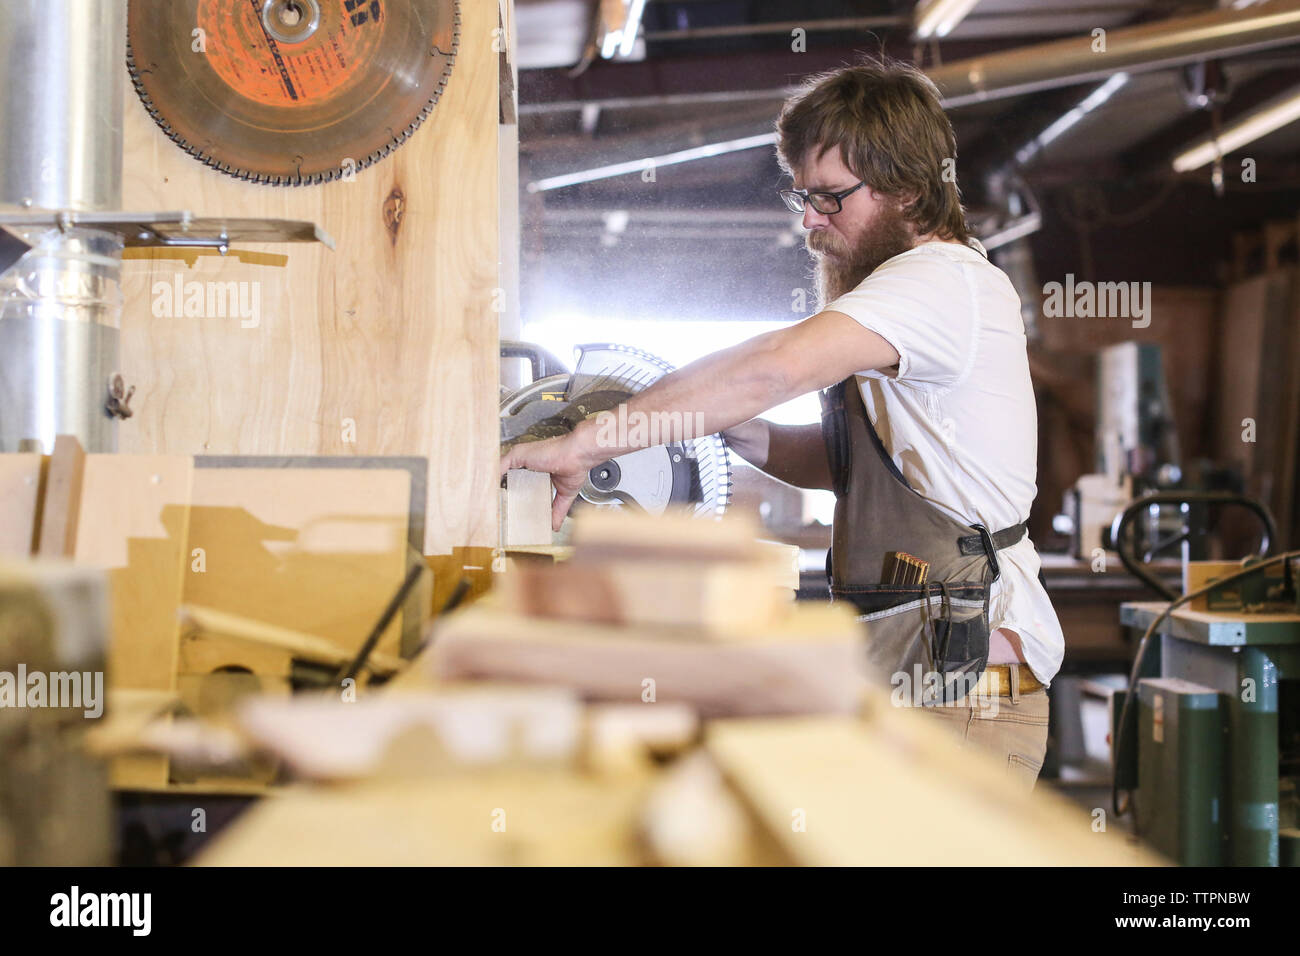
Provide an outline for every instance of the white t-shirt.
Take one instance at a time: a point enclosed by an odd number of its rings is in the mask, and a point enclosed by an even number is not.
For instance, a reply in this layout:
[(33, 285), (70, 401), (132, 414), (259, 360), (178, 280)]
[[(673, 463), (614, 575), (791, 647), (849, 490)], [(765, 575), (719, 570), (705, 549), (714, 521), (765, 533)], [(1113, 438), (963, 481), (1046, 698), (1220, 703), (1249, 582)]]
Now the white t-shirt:
[[(886, 339), (900, 355), (897, 373), (869, 369), (857, 375), (868, 414), (887, 450), (913, 489), (958, 520), (997, 531), (1026, 520), (1036, 492), (1037, 418), (1019, 298), (1007, 276), (987, 259), (974, 239), (970, 247), (951, 242), (929, 241), (886, 261), (853, 290), (826, 306), (826, 310), (844, 313)], [(1059, 671), (1065, 644), (1058, 618), (1038, 578), (1040, 559), (1027, 534), (1018, 544), (997, 553), (1001, 573), (990, 594), (990, 629), (1009, 628), (1019, 633), (1026, 662), (1040, 681), (1046, 683)]]

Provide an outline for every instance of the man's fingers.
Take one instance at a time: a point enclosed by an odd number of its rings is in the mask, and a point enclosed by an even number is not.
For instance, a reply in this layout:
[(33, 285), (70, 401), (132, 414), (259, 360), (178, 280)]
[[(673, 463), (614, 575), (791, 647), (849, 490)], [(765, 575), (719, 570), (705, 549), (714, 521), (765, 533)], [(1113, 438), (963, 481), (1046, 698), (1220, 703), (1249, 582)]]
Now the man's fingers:
[(553, 531), (559, 531), (563, 522), (576, 498), (577, 494), (563, 494), (557, 491), (552, 508), (552, 523)]

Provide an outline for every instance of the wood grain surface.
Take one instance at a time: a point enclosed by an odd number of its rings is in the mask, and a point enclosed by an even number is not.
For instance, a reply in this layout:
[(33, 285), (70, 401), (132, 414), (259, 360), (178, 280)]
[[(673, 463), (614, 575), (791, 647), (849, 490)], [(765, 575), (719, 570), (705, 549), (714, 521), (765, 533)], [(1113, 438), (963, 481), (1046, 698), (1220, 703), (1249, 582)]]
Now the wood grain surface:
[[(120, 370), (135, 388), (135, 416), (120, 427), (120, 451), (138, 453), (420, 455), (430, 458), (425, 552), (448, 555), (455, 548), (494, 545), (497, 531), (496, 408), (498, 365), (498, 130), (499, 64), (491, 39), (499, 16), (494, 4), (462, 1), (459, 49), (451, 78), (434, 112), (406, 144), (353, 179), (314, 187), (267, 187), (238, 181), (195, 162), (160, 131), (128, 86), (125, 119), (124, 207), (135, 211), (189, 209), (202, 216), (252, 216), (313, 220), (336, 240), (336, 250), (308, 244), (250, 246), (253, 252), (288, 254), (284, 266), (221, 256), (197, 256), (192, 267), (173, 254), (125, 261)], [(248, 310), (187, 317), (162, 291), (180, 282), (235, 282)]]

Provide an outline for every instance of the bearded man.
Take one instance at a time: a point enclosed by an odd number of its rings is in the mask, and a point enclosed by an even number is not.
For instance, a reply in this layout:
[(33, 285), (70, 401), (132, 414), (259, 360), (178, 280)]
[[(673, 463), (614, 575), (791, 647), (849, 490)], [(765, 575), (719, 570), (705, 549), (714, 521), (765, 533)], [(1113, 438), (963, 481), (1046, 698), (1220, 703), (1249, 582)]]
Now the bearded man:
[[(819, 310), (808, 319), (705, 357), (665, 377), (629, 401), (626, 413), (703, 422), (753, 465), (794, 486), (833, 489), (837, 499), (828, 568), (832, 598), (852, 603), (865, 623), (867, 661), (894, 689), (895, 702), (921, 705), (969, 742), (994, 755), (1020, 782), (1032, 787), (1043, 764), (1048, 724), (1047, 685), (1059, 668), (1065, 644), (1025, 524), (1036, 490), (1037, 420), (1019, 300), (1010, 282), (969, 234), (955, 178), (956, 140), (933, 83), (912, 67), (891, 61), (869, 61), (810, 79), (783, 107), (778, 120), (778, 157), (793, 182), (780, 196), (803, 220), (816, 269)], [(588, 420), (565, 437), (515, 446), (502, 458), (502, 470), (520, 467), (549, 472), (555, 485), (553, 524), (558, 529), (593, 466), (635, 448), (598, 443), (596, 420)], [(821, 425), (779, 426), (754, 417), (786, 400), (821, 389), (824, 413)]]

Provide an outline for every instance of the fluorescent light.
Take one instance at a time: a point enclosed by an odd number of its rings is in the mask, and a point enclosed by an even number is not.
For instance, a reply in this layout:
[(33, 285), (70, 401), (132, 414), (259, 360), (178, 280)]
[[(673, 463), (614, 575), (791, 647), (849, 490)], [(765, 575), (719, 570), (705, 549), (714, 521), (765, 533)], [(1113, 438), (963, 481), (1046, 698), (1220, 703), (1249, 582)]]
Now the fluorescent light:
[(622, 29), (622, 42), (618, 53), (625, 58), (632, 54), (646, 0), (631, 0), (627, 19)]
[(917, 10), (913, 36), (917, 39), (928, 39), (934, 37), (946, 37), (967, 15), (979, 0), (933, 0)]
[(528, 183), (527, 190), (534, 193), (656, 168), (774, 144), (777, 140), (774, 132), (691, 148), (667, 154), (550, 177)]
[(1177, 156), (1173, 161), (1174, 170), (1181, 173), (1199, 168), (1300, 118), (1300, 90), (1294, 90), (1269, 101), (1235, 120), (1223, 129), (1217, 139), (1211, 136)]
[(604, 34), (601, 45), (601, 58), (612, 59), (616, 54), (625, 58), (632, 55), (644, 10), (647, 0), (627, 0), (627, 12), (622, 24), (616, 29), (608, 29)]

